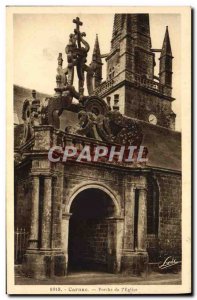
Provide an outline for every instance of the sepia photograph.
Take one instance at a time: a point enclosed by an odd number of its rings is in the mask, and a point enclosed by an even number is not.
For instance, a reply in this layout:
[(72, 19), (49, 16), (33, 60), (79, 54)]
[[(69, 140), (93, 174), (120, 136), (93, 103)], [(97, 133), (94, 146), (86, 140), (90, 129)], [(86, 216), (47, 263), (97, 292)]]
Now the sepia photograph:
[(160, 294), (172, 294), (191, 293), (191, 188), (190, 167), (191, 106), (191, 9), (187, 7), (124, 7), (120, 8), (106, 7), (7, 7), (7, 103), (8, 107), (7, 132), (9, 139), (9, 157), (8, 174), (11, 187), (7, 187), (7, 268), (8, 294), (93, 294), (97, 295)]

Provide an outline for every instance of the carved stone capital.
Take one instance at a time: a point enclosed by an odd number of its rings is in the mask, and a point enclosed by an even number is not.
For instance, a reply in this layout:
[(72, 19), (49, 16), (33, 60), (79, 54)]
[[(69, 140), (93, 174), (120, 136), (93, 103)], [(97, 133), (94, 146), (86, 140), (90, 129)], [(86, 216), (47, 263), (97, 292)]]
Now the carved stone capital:
[(68, 213), (64, 212), (63, 214), (62, 212), (62, 219), (67, 220), (69, 220), (72, 215), (72, 213)]

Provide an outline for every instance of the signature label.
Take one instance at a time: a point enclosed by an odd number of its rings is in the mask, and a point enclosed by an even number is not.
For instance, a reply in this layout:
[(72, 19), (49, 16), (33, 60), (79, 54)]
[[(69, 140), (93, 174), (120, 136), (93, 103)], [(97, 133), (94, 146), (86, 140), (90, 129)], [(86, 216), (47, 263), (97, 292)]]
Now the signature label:
[(177, 261), (176, 258), (175, 258), (172, 256), (168, 256), (164, 261), (159, 267), (161, 270), (168, 268), (169, 268), (178, 264), (181, 264), (181, 261)]

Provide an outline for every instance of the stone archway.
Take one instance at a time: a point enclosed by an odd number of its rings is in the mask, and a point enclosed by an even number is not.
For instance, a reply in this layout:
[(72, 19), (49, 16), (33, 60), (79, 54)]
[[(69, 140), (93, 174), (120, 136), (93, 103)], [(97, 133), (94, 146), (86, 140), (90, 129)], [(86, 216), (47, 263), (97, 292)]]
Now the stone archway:
[(68, 202), (66, 206), (66, 212), (68, 213), (70, 212), (70, 208), (74, 199), (75, 199), (78, 194), (87, 189), (98, 189), (104, 192), (110, 197), (113, 202), (116, 209), (115, 214), (117, 217), (121, 216), (121, 211), (120, 204), (117, 199), (118, 197), (118, 195), (113, 192), (110, 188), (105, 185), (105, 184), (93, 181), (86, 181), (86, 182), (76, 186), (76, 187), (72, 192)]
[(67, 246), (67, 251), (68, 271), (80, 271), (84, 270), (101, 271), (116, 273), (120, 271), (123, 228), (123, 219), (119, 216), (120, 211), (117, 200), (114, 200), (114, 197), (111, 192), (102, 187), (94, 185), (87, 186), (79, 189), (71, 196), (68, 206), (69, 208), (69, 217), (66, 218), (68, 227), (67, 232), (68, 237)]

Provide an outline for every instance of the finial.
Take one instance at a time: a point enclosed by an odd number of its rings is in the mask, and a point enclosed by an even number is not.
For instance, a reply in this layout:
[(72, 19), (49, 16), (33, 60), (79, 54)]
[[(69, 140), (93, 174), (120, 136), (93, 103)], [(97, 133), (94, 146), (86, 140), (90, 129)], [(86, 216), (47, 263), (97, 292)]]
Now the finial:
[(172, 55), (170, 40), (168, 28), (168, 26), (166, 26), (166, 28), (163, 44), (162, 46), (161, 57), (165, 55), (173, 56)]
[(99, 41), (98, 38), (98, 34), (96, 34), (96, 36), (93, 52), (92, 61), (93, 61), (97, 62), (102, 63), (100, 51)]

